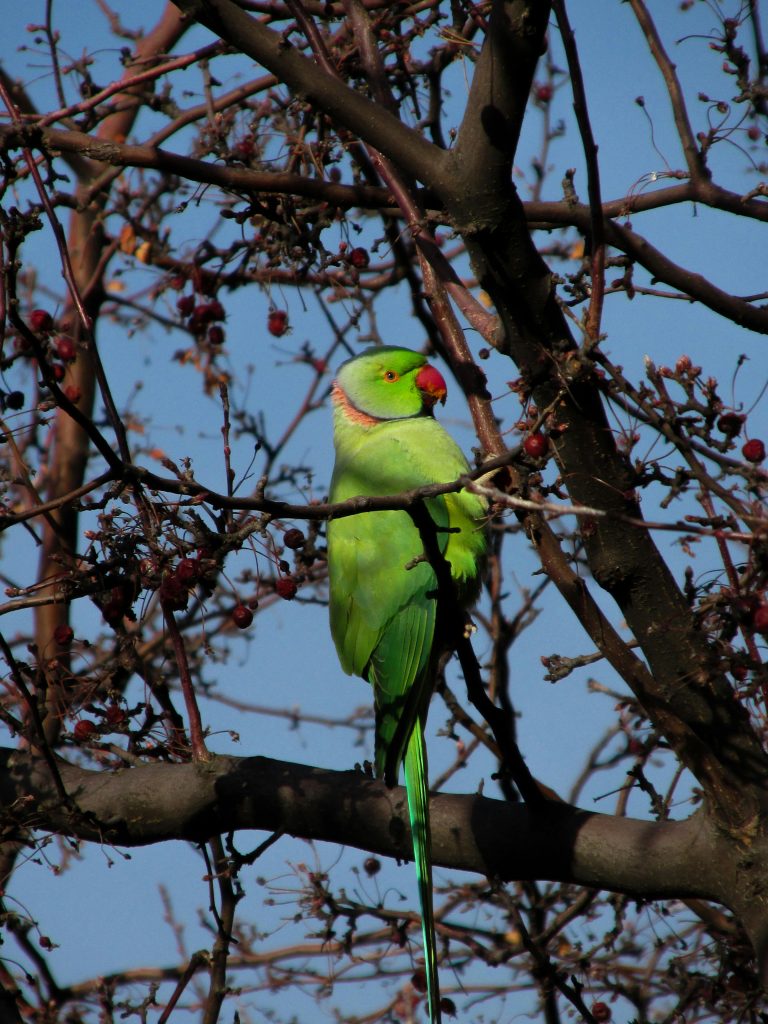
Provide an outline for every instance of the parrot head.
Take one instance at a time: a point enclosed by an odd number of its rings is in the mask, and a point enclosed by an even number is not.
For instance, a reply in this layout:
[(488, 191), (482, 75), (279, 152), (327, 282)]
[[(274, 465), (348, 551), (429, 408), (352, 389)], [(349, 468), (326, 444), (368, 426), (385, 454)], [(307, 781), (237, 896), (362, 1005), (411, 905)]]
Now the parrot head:
[(333, 391), (334, 400), (345, 405), (353, 418), (364, 417), (378, 421), (407, 418), (432, 414), (433, 407), (438, 401), (444, 404), (447, 391), (445, 382), (439, 371), (427, 362), (426, 356), (408, 349), (387, 346), (371, 349), (347, 361), (339, 370)]

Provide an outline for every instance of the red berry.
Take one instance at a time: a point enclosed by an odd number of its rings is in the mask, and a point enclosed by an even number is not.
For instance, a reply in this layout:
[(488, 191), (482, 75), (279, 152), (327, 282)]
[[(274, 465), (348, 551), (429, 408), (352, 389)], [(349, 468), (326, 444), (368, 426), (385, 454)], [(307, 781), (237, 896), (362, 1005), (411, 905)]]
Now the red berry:
[(535, 100), (542, 104), (547, 104), (551, 101), (553, 94), (553, 88), (551, 84), (547, 83), (543, 83), (535, 86), (534, 89), (534, 96)]
[(253, 620), (253, 613), (245, 604), (238, 604), (233, 609), (231, 615), (234, 624), (240, 629), (245, 629), (249, 627)]
[(369, 266), (370, 258), (368, 251), (362, 247), (355, 247), (350, 252), (348, 258), (352, 266), (360, 270), (365, 269)]
[(294, 528), (286, 530), (283, 536), (283, 542), (286, 547), (293, 550), (297, 549), (303, 546), (306, 539), (304, 534), (300, 529)]
[(717, 426), (720, 431), (729, 437), (736, 437), (740, 432), (745, 419), (743, 415), (731, 411), (723, 413), (717, 420)]
[(20, 391), (11, 391), (5, 398), (5, 404), (7, 408), (12, 410), (17, 411), (23, 408), (25, 401), (24, 393)]
[(742, 453), (745, 460), (752, 463), (760, 463), (765, 459), (766, 451), (764, 443), (760, 440), (754, 438), (747, 441), (742, 448)]
[(53, 633), (53, 638), (56, 644), (63, 647), (69, 646), (72, 642), (74, 638), (74, 633), (72, 627), (66, 624), (61, 624), (56, 626)]
[(122, 597), (118, 598), (113, 598), (104, 603), (101, 608), (102, 614), (104, 619), (109, 625), (116, 626), (122, 621), (126, 611), (125, 603)]
[(55, 363), (51, 367), (54, 379), (58, 382), (61, 382), (64, 378), (66, 372), (64, 366), (59, 363)]
[(124, 709), (117, 704), (110, 704), (106, 709), (105, 714), (105, 718), (108, 723), (113, 726), (120, 725), (124, 723), (127, 717)]
[(196, 305), (189, 319), (188, 325), (191, 330), (196, 331), (200, 331), (214, 320), (223, 319), (224, 315), (224, 309), (218, 301), (213, 301), (209, 303), (204, 303)]
[(276, 309), (269, 312), (267, 320), (267, 328), (270, 334), (276, 337), (281, 337), (288, 331), (288, 312)]
[(81, 390), (77, 385), (69, 384), (63, 390), (65, 395), (72, 404), (78, 404), (82, 396)]
[(455, 1017), (457, 1012), (455, 1002), (448, 997), (442, 997), (440, 1001), (440, 1008), (443, 1014), (448, 1016)]
[(547, 453), (549, 446), (549, 441), (546, 435), (540, 432), (535, 432), (527, 437), (523, 444), (523, 450), (529, 456), (536, 459), (541, 458)]
[(56, 339), (53, 346), (55, 351), (59, 358), (66, 362), (70, 362), (75, 360), (77, 355), (77, 349), (74, 342), (69, 338), (65, 336), (61, 336)]
[(253, 155), (255, 150), (254, 140), (252, 136), (246, 136), (235, 144), (234, 151), (238, 158), (247, 163)]
[(591, 1012), (595, 1020), (600, 1024), (604, 1024), (611, 1020), (611, 1010), (607, 1003), (600, 1001), (596, 1001), (591, 1008)]
[(415, 971), (411, 977), (411, 983), (413, 987), (417, 992), (424, 993), (427, 991), (427, 980), (425, 970), (420, 969)]
[(172, 573), (164, 578), (159, 589), (160, 598), (163, 603), (168, 609), (180, 611), (186, 609), (189, 601), (189, 593), (185, 582), (179, 578), (176, 573)]
[(381, 869), (381, 862), (378, 858), (371, 856), (364, 861), (364, 870), (369, 877), (372, 877), (379, 873)]
[(747, 130), (747, 134), (750, 140), (755, 141), (759, 140), (761, 136), (761, 131), (757, 125), (751, 125)]
[(282, 576), (277, 579), (275, 588), (278, 595), (285, 600), (292, 600), (296, 595), (298, 588), (294, 578), (287, 576)]
[(50, 314), (46, 310), (36, 309), (31, 312), (29, 319), (30, 326), (34, 332), (45, 332), (50, 331), (53, 327), (53, 320)]
[(217, 346), (223, 344), (225, 337), (225, 333), (222, 327), (214, 323), (208, 330), (208, 340), (210, 344)]
[(74, 727), (73, 732), (75, 739), (79, 742), (83, 742), (89, 740), (97, 731), (97, 726), (93, 721), (86, 719), (82, 719), (77, 722)]
[(752, 627), (755, 632), (764, 633), (768, 633), (768, 603), (760, 603), (752, 614)]
[(186, 317), (191, 315), (195, 306), (195, 297), (192, 295), (182, 295), (177, 301), (176, 306), (181, 316)]
[(182, 558), (179, 562), (176, 569), (176, 577), (184, 584), (194, 582), (199, 574), (199, 566), (197, 561), (189, 558)]

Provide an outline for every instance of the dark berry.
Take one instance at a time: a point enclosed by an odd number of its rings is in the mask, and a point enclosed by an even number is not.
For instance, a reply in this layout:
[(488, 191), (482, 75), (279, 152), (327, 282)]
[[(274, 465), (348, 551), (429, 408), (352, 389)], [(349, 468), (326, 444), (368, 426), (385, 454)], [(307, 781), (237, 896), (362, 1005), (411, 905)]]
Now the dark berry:
[(761, 462), (765, 459), (766, 451), (764, 443), (760, 440), (754, 438), (747, 441), (742, 448), (742, 453), (745, 460), (756, 464)]
[(422, 968), (414, 972), (411, 977), (411, 983), (413, 987), (417, 992), (424, 993), (427, 991), (427, 980), (425, 971)]
[(7, 408), (12, 410), (17, 411), (23, 408), (25, 401), (25, 397), (22, 391), (11, 391), (5, 398), (5, 404)]
[(186, 317), (191, 315), (195, 306), (195, 297), (192, 295), (182, 295), (177, 301), (176, 306), (181, 316)]
[(369, 266), (370, 258), (368, 251), (362, 247), (355, 247), (350, 252), (348, 258), (352, 266), (360, 270), (365, 269)]
[(275, 588), (278, 595), (285, 600), (292, 600), (296, 595), (298, 588), (294, 578), (287, 576), (282, 576), (277, 579)]
[[(202, 303), (195, 306), (189, 318), (188, 325), (189, 329), (196, 332), (201, 331), (209, 325), (214, 320), (218, 318), (215, 315), (215, 310), (212, 310), (213, 303)], [(217, 302), (216, 306), (221, 306)]]
[(527, 437), (523, 444), (523, 449), (528, 456), (538, 459), (543, 457), (547, 453), (549, 446), (549, 441), (546, 435), (540, 432), (535, 432)]
[(381, 869), (381, 862), (378, 858), (371, 856), (364, 861), (364, 870), (369, 877), (372, 877), (379, 873)]
[(65, 362), (70, 362), (75, 360), (77, 355), (77, 349), (74, 342), (69, 338), (65, 336), (61, 336), (55, 340), (53, 347), (58, 357)]
[(249, 627), (253, 620), (253, 613), (245, 604), (238, 604), (233, 609), (231, 615), (234, 624), (240, 629), (245, 629)]
[(267, 328), (270, 334), (276, 337), (281, 337), (288, 331), (288, 312), (276, 309), (269, 312), (267, 320)]
[(56, 626), (53, 633), (54, 642), (61, 647), (66, 647), (70, 645), (74, 638), (74, 633), (72, 628), (67, 624), (61, 624)]
[(73, 732), (75, 739), (79, 742), (88, 741), (97, 731), (97, 726), (93, 721), (86, 719), (82, 719), (77, 722), (74, 727)]
[(52, 330), (53, 326), (53, 320), (50, 314), (46, 310), (36, 309), (30, 313), (29, 322), (32, 330), (36, 332), (46, 332)]
[(297, 549), (303, 546), (306, 540), (304, 533), (300, 529), (294, 528), (286, 530), (283, 536), (283, 542), (286, 547), (293, 550)]
[(164, 578), (160, 586), (159, 591), (160, 597), (163, 603), (168, 609), (180, 611), (187, 608), (189, 598), (189, 594), (186, 583), (180, 579), (176, 573), (172, 573)]
[(197, 561), (189, 558), (184, 558), (179, 561), (176, 570), (176, 575), (180, 582), (187, 584), (195, 581), (199, 574), (199, 565)]
[(125, 710), (117, 704), (111, 704), (106, 708), (105, 715), (106, 722), (113, 726), (117, 726), (123, 724), (126, 720), (127, 716)]
[(752, 627), (755, 632), (764, 633), (768, 633), (768, 603), (760, 603), (752, 614)]
[(210, 344), (217, 346), (222, 345), (225, 339), (225, 333), (222, 327), (217, 324), (213, 324), (208, 331), (208, 340)]
[(253, 156), (255, 149), (254, 140), (252, 136), (246, 136), (235, 144), (234, 151), (237, 157), (244, 162), (248, 162)]
[(745, 419), (744, 416), (731, 411), (723, 413), (717, 420), (717, 427), (721, 432), (729, 437), (736, 437), (740, 432)]

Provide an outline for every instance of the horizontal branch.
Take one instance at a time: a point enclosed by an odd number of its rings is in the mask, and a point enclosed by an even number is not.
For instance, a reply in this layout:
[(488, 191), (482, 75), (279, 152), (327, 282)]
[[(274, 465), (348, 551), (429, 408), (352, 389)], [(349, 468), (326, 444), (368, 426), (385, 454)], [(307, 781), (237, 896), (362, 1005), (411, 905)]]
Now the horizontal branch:
[[(298, 837), (347, 845), (384, 856), (409, 860), (411, 850), (406, 793), (357, 772), (335, 772), (261, 757), (243, 758), (216, 756), (207, 763), (141, 765), (112, 772), (88, 770), (60, 761), (60, 775), (75, 812), (65, 807), (44, 762), (5, 748), (0, 750), (0, 803), (4, 822), (92, 841), (132, 847), (174, 840), (203, 841), (213, 835), (248, 829), (283, 832)], [(476, 795), (440, 795), (431, 798), (434, 863), (446, 868), (464, 870), (506, 881), (532, 879), (568, 882), (650, 898), (719, 898), (714, 837), (701, 814), (682, 822), (649, 822), (587, 812), (555, 800), (534, 814), (526, 807)]]
[(265, 172), (196, 159), (153, 146), (106, 141), (82, 132), (30, 126), (26, 127), (0, 126), (0, 150), (9, 150), (27, 145), (51, 153), (76, 153), (93, 161), (119, 167), (137, 167), (175, 175), (200, 183), (216, 185), (232, 192), (299, 195), (344, 208), (358, 207), (377, 208), (391, 206), (393, 202), (386, 190), (370, 186), (339, 184), (290, 172)]
[[(605, 217), (605, 237), (608, 244), (627, 255), (647, 270), (654, 278), (671, 286), (740, 326), (768, 335), (768, 309), (757, 306), (742, 298), (722, 290), (702, 275), (680, 266), (631, 228)], [(590, 231), (590, 209), (588, 205), (545, 202), (525, 204), (525, 213), (528, 223), (536, 222), (575, 227), (585, 234)]]
[[(153, 146), (105, 141), (81, 132), (30, 126), (26, 127), (0, 126), (0, 151), (29, 145), (53, 153), (83, 156), (93, 161), (117, 167), (137, 167), (174, 175), (236, 193), (271, 195), (295, 195), (344, 209), (359, 208), (395, 211), (393, 198), (387, 189), (365, 185), (336, 183), (295, 173), (263, 171), (200, 160)], [(654, 277), (743, 327), (762, 333), (768, 333), (768, 310), (721, 289), (704, 277), (677, 264), (635, 231), (616, 222), (615, 218), (684, 202), (697, 202), (710, 207), (763, 220), (768, 218), (768, 203), (744, 198), (709, 183), (704, 190), (691, 182), (652, 193), (608, 201), (602, 204), (607, 242), (636, 261)], [(529, 202), (523, 204), (527, 223), (544, 223), (575, 227), (584, 233), (590, 230), (590, 209), (588, 205), (562, 202)], [(421, 199), (432, 209), (437, 209), (443, 204), (427, 189)]]

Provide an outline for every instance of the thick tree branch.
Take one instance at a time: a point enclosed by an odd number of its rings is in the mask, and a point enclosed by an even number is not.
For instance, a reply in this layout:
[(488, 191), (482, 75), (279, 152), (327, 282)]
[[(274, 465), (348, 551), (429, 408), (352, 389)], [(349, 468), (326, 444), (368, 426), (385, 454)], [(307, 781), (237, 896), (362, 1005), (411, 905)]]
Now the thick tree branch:
[[(77, 811), (66, 811), (45, 763), (18, 752), (0, 748), (0, 803), (6, 822), (88, 840), (136, 847), (175, 839), (197, 841), (238, 829), (281, 830), (296, 836), (348, 845), (385, 856), (407, 859), (411, 850), (405, 789), (390, 788), (357, 772), (336, 772), (263, 758), (214, 757), (206, 763), (141, 765), (109, 773), (91, 771), (60, 761), (60, 775)], [(475, 795), (436, 795), (432, 800), (433, 850), (436, 864), (504, 880), (523, 879), (558, 880), (629, 893), (637, 897), (690, 897), (723, 899), (713, 844), (717, 841), (701, 814), (683, 822), (655, 823), (590, 813), (563, 803), (548, 802), (534, 815), (524, 807)]]

